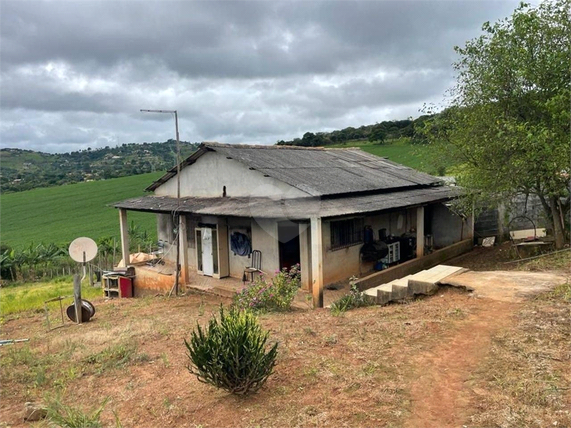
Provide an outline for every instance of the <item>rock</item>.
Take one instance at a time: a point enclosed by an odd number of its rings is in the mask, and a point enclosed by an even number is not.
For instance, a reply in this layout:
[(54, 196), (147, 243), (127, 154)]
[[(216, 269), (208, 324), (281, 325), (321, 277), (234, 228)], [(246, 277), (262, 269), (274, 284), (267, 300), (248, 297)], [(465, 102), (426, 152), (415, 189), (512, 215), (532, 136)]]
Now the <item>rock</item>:
[(44, 407), (32, 402), (26, 402), (23, 417), (24, 421), (30, 421), (28, 422), (38, 421), (45, 418), (47, 415), (47, 409)]

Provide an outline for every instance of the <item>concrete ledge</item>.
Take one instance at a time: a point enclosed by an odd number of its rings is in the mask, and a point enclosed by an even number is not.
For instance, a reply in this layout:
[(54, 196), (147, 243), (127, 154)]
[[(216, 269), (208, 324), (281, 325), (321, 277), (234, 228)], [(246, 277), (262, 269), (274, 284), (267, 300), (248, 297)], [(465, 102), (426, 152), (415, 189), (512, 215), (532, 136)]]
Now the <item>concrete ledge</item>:
[(415, 273), (419, 271), (431, 268), (448, 260), (471, 250), (473, 246), (472, 238), (459, 242), (439, 250), (420, 258), (414, 259), (382, 271), (371, 274), (356, 281), (355, 283), (359, 290), (361, 291), (387, 283), (399, 278)]

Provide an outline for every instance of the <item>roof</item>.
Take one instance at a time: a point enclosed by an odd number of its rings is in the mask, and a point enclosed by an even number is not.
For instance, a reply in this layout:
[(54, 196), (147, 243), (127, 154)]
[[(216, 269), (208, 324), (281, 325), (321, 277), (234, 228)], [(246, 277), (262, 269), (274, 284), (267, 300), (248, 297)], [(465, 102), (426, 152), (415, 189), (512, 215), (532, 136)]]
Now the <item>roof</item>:
[[(441, 183), (441, 179), (429, 175), (365, 152), (357, 148), (336, 149), (324, 148), (313, 148), (294, 146), (264, 146), (206, 143), (202, 143), (198, 150), (181, 163), (181, 169), (195, 162), (201, 156), (209, 151), (214, 151), (228, 158), (235, 159), (251, 169), (259, 171), (265, 175), (284, 182), (313, 196), (322, 196), (364, 192), (383, 191), (437, 185)], [(145, 189), (151, 192), (176, 175), (176, 167), (170, 170), (162, 177)]]
[(461, 189), (445, 186), (406, 190), (387, 193), (350, 196), (331, 198), (307, 197), (291, 199), (275, 199), (264, 197), (225, 197), (207, 198), (189, 197), (180, 199), (180, 205), (177, 198), (162, 196), (146, 196), (130, 199), (114, 204), (113, 207), (137, 211), (160, 213), (178, 212), (205, 215), (268, 218), (287, 218), (291, 220), (300, 220), (315, 217), (325, 218), (356, 214), (362, 214), (422, 205), (428, 203), (443, 202), (458, 196)]

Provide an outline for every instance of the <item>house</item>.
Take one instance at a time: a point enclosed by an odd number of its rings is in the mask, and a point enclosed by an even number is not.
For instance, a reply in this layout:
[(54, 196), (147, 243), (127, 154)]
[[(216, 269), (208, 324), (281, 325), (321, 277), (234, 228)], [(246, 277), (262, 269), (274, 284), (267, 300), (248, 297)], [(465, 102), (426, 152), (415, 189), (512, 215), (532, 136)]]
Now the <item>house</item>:
[(181, 283), (187, 283), (191, 275), (202, 275), (221, 279), (226, 277), (243, 278), (245, 267), (251, 264), (250, 251), (257, 250), (262, 253), (261, 270), (271, 275), (279, 269), (299, 263), (301, 267), (302, 288), (313, 293), (315, 306), (322, 306), (324, 286), (402, 263), (421, 258), (428, 252), (452, 246), (460, 242), (471, 244), (473, 233), (471, 216), (463, 217), (454, 213), (448, 203), (458, 195), (458, 188), (444, 185), (440, 179), (353, 148), (334, 149), (291, 146), (263, 146), (202, 143), (198, 150), (180, 164), (180, 177), (175, 167), (147, 188), (153, 195), (130, 199), (114, 204), (120, 213), (123, 260), (128, 257), (127, 211), (139, 211), (157, 214), (158, 238), (165, 243), (166, 259), (174, 260), (176, 251), (170, 251), (180, 232)]

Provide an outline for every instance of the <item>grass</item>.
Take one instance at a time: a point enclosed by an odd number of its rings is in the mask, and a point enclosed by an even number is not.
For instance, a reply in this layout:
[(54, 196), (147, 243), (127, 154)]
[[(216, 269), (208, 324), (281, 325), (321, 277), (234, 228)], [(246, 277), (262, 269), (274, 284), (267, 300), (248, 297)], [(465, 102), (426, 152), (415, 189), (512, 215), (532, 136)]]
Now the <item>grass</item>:
[[(33, 310), (43, 310), (45, 301), (55, 297), (73, 295), (73, 282), (71, 278), (62, 278), (49, 282), (18, 285), (0, 288), (0, 314), (4, 316), (15, 313)], [(103, 295), (101, 289), (83, 285), (82, 290), (82, 298), (87, 299)], [(57, 305), (56, 301), (53, 305)], [(69, 304), (65, 301), (64, 304)]]
[(437, 173), (435, 166), (433, 164), (435, 157), (434, 151), (430, 146), (418, 144), (414, 145), (406, 138), (402, 138), (397, 140), (388, 141), (383, 144), (372, 143), (367, 141), (350, 141), (345, 144), (336, 145), (330, 147), (357, 147), (367, 152), (378, 156), (385, 157), (394, 162), (428, 173), (433, 174)]
[(102, 426), (100, 419), (102, 413), (110, 398), (105, 399), (102, 404), (87, 412), (82, 410), (77, 407), (68, 405), (63, 403), (60, 397), (57, 396), (52, 398), (47, 398), (47, 416), (50, 422), (59, 427), (66, 428), (82, 428), (86, 427), (93, 428), (98, 428)]
[[(2, 235), (2, 243), (19, 249), (32, 243), (67, 243), (80, 236), (87, 236), (95, 239), (105, 236), (119, 236), (119, 224), (117, 210), (107, 205), (125, 199), (143, 195), (145, 187), (161, 176), (160, 172), (99, 181), (80, 183), (56, 187), (40, 188), (22, 192), (0, 195), (1, 212), (0, 227)], [(154, 215), (144, 213), (130, 212), (128, 217), (143, 229), (149, 231), (152, 236), (156, 235), (156, 220)]]

